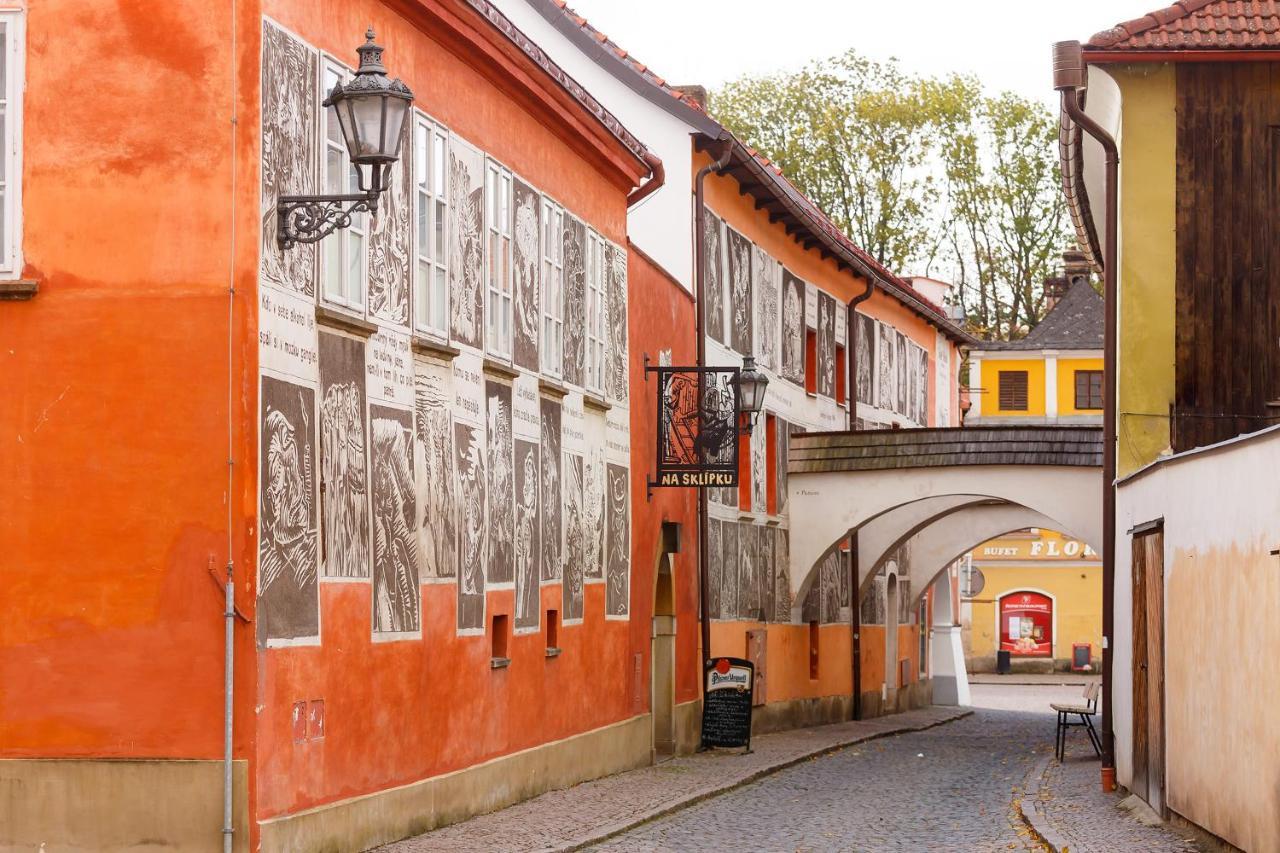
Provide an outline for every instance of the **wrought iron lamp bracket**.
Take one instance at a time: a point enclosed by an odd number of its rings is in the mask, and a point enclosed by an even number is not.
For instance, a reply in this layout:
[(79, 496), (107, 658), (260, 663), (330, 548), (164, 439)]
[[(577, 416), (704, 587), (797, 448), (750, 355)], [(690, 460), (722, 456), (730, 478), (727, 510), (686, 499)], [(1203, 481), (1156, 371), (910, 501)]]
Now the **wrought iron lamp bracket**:
[(277, 205), (277, 240), (281, 249), (286, 250), (300, 243), (306, 244), (315, 243), (337, 230), (350, 227), (354, 215), (363, 211), (375, 216), (380, 192), (375, 189), (360, 193), (329, 195), (280, 195)]

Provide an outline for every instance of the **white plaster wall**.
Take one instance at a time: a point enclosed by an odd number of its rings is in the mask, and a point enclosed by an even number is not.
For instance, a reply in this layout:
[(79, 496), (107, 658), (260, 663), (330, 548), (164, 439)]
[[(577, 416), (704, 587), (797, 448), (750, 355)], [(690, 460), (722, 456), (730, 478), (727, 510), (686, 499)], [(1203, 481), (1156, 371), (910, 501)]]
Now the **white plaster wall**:
[(642, 97), (599, 65), (562, 34), (525, 0), (494, 0), (494, 5), (539, 46), (552, 59), (622, 122), (624, 126), (663, 161), (666, 178), (665, 185), (628, 212), (628, 232), (631, 240), (692, 293), (693, 286), (692, 209), (692, 127)]
[(1280, 546), (1280, 426), (1247, 437), (1167, 458), (1127, 478), (1118, 488), (1113, 665), (1114, 734), (1119, 782), (1128, 786), (1132, 780), (1132, 558), (1130, 528), (1164, 518), (1165, 599), (1166, 793), (1170, 808), (1240, 848), (1251, 850), (1280, 850), (1280, 679), (1275, 678), (1280, 654), (1280, 558), (1269, 553)]

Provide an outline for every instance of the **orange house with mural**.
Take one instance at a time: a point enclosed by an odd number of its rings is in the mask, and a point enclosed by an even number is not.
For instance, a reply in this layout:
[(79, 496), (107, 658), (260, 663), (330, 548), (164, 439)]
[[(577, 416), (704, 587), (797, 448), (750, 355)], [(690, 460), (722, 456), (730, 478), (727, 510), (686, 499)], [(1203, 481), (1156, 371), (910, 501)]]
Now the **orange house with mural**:
[[(641, 473), (651, 460), (654, 414), (643, 380), (643, 354), (660, 348), (691, 358), (692, 301), (627, 246), (627, 205), (662, 178), (659, 159), (486, 0), (191, 3), (95, 12), (66, 0), (0, 13), (5, 32), (6, 258), (0, 301), (3, 588), (0, 651), (0, 788), (0, 846), (123, 848), (145, 840), (185, 850), (219, 849), (229, 831), (236, 850), (362, 849), (571, 783), (650, 762), (650, 616), (659, 565), (668, 567), (665, 594), (682, 621), (696, 622), (696, 587), (669, 581), (696, 539), (692, 495), (671, 491), (646, 502)], [(414, 107), (376, 217), (363, 214), (316, 245), (279, 246), (277, 196), (352, 189), (346, 151), (321, 102), (334, 83), (350, 79), (370, 24), (390, 72), (415, 93)], [(675, 641), (680, 669), (696, 671), (694, 635)], [(683, 678), (680, 697), (696, 697), (697, 678)]]

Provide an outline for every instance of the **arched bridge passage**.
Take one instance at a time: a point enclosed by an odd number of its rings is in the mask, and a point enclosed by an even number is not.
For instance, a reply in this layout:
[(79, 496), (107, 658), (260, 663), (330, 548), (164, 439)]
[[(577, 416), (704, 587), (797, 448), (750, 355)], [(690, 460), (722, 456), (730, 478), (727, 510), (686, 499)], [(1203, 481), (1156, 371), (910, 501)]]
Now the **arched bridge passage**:
[[(954, 509), (983, 500), (1025, 508), (1049, 520), (1043, 526), (1068, 532), (1090, 543), (1100, 543), (1102, 523), (1100, 502), (1102, 429), (1090, 427), (995, 426), (800, 434), (792, 437), (788, 467), (791, 528), (791, 566), (806, 568), (792, 573), (792, 591), (796, 598), (811, 582), (810, 576), (828, 548), (876, 518), (909, 505), (926, 501), (944, 517), (949, 502)], [(928, 525), (923, 523), (914, 533), (909, 525), (899, 529), (897, 537), (916, 534)]]

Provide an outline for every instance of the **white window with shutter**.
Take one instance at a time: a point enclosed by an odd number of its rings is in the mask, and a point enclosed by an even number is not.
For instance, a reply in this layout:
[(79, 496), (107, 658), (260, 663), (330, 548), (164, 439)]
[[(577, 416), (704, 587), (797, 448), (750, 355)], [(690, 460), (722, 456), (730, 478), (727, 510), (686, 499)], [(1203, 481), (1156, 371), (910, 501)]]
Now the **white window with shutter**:
[(511, 273), (512, 225), (512, 173), (491, 159), (487, 164), (485, 181), (486, 263), (486, 348), (490, 353), (506, 359), (511, 358), (512, 340), (512, 277)]
[(558, 377), (562, 374), (563, 353), (564, 280), (563, 269), (563, 210), (551, 200), (544, 197), (543, 202), (542, 270), (541, 295), (543, 319), (541, 357), (543, 372), (549, 375)]
[(442, 339), (448, 336), (449, 309), (447, 273), (447, 202), (448, 136), (446, 131), (419, 111), (415, 116), (413, 139), (413, 167), (415, 215), (414, 322), (416, 329)]
[(24, 16), (20, 11), (0, 11), (0, 136), (3, 140), (3, 156), (0, 163), (0, 277), (16, 278), (22, 273), (22, 171), (22, 100), (25, 80), (24, 61)]
[[(363, 211), (352, 215), (350, 227), (338, 231), (321, 241), (321, 266), (322, 296), (325, 301), (363, 314), (367, 276), (367, 244), (370, 216)], [(351, 163), (337, 117), (333, 110), (322, 108), (321, 135), (321, 192), (328, 194), (347, 194), (359, 192), (359, 178), (356, 167)], [(338, 82), (347, 80), (350, 71), (332, 59), (326, 58), (321, 67), (320, 97), (324, 99)]]
[(596, 232), (588, 232), (586, 267), (587, 295), (586, 364), (586, 389), (602, 396), (604, 391), (605, 351), (605, 338), (607, 330), (607, 296), (605, 282), (605, 259), (606, 243)]

